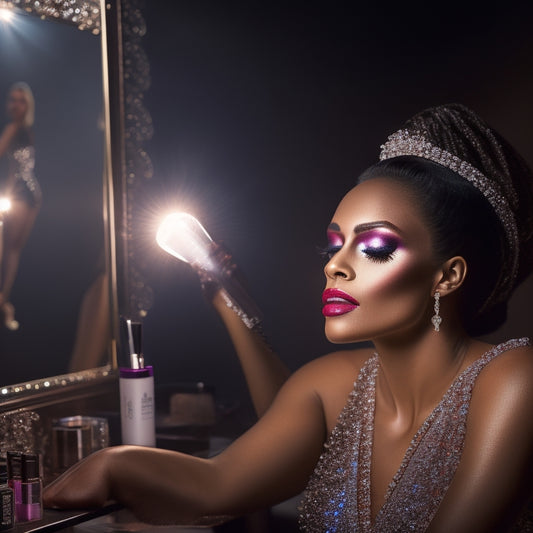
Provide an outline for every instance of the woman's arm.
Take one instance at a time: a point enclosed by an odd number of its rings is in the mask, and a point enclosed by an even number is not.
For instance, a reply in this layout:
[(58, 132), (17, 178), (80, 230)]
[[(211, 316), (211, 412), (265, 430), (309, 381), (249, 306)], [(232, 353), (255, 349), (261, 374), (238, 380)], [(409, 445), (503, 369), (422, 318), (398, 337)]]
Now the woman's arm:
[(20, 126), (20, 125), (14, 122), (10, 122), (5, 128), (0, 136), (0, 157), (3, 157), (8, 149)]
[[(290, 371), (268, 344), (260, 331), (261, 323), (260, 311), (247, 292), (247, 284), (242, 273), (233, 261), (233, 257), (226, 247), (213, 241), (210, 256), (216, 267), (216, 272), (209, 272), (200, 268), (195, 268), (200, 279), (205, 299), (213, 306), (221, 318), (229, 334), (241, 365), (256, 413), (260, 417), (266, 412), (280, 388), (290, 375)], [(247, 309), (241, 309), (238, 300), (233, 300), (232, 288), (236, 287), (240, 292), (240, 296), (245, 298), (248, 302)], [(250, 322), (258, 322), (258, 326), (250, 327)], [(260, 316), (247, 316), (251, 312)], [(229, 282), (226, 288), (225, 281)]]
[(97, 452), (73, 467), (45, 489), (44, 498), (46, 506), (65, 508), (82, 508), (99, 506), (108, 501), (118, 501), (130, 509), (143, 521), (157, 523), (192, 523), (205, 516), (237, 516), (277, 503), (302, 491), (319, 457), (326, 434), (326, 426), (321, 399), (314, 384), (324, 376), (323, 363), (311, 363), (292, 376), (282, 388), (271, 407), (258, 423), (223, 452), (212, 459), (203, 459), (171, 451), (129, 446), (110, 448)]
[(432, 533), (448, 532), (461, 533), (492, 533), (506, 530), (531, 494), (531, 472), (533, 464), (533, 350), (529, 348), (520, 348), (499, 356), (479, 376), (474, 389), (467, 422), (467, 430), (462, 458), (451, 485), (428, 531)]
[(228, 307), (219, 290), (213, 298), (213, 305), (220, 316), (229, 334), (241, 365), (248, 387), (256, 413), (260, 417), (266, 412), (283, 384), (291, 374), (288, 368), (273, 351), (260, 333), (247, 327), (233, 310)]

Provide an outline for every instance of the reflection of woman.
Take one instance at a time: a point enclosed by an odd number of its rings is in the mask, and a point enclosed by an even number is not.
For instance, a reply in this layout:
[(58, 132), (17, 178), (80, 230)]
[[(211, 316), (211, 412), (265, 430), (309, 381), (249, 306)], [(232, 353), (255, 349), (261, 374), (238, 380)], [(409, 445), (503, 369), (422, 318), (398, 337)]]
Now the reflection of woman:
[(363, 173), (358, 184), (342, 199), (328, 228), (326, 287), (322, 297), (326, 336), (335, 344), (372, 340), (375, 349), (343, 350), (310, 362), (289, 378), (258, 423), (222, 453), (208, 460), (169, 451), (129, 446), (107, 448), (80, 462), (45, 490), (46, 505), (65, 507), (91, 507), (116, 499), (145, 520), (156, 522), (198, 521), (203, 516), (236, 515), (276, 503), (307, 489), (301, 508), (301, 527), (306, 531), (380, 531), (483, 532), (506, 531), (515, 523), (522, 530), (533, 524), (525, 509), (531, 497), (533, 434), (533, 350), (523, 338), (492, 346), (473, 337), (493, 330), (504, 321), (506, 305), (513, 290), (533, 269), (533, 177), (519, 156), (501, 137), (464, 106), (450, 105), (429, 109), (414, 117), (382, 147), (382, 160)]
[(26, 83), (18, 82), (10, 88), (7, 101), (7, 113), (10, 121), (4, 129), (0, 138), (0, 157), (7, 156), (8, 162), (8, 175), (3, 187), (3, 194), (11, 201), (11, 207), (3, 216), (3, 248), (0, 278), (0, 312), (3, 316), (4, 325), (15, 330), (18, 325), (14, 319), (14, 309), (9, 300), (11, 291), (17, 272), (21, 252), (28, 238), (41, 204), (41, 190), (34, 174), (35, 157), (32, 127), (34, 118), (34, 101), (31, 89)]

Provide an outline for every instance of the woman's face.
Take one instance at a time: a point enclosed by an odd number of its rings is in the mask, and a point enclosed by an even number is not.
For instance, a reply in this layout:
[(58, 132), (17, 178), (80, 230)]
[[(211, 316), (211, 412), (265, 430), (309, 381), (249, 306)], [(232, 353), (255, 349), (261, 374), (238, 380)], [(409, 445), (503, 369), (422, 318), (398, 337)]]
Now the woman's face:
[(386, 178), (376, 178), (358, 185), (343, 198), (337, 209), (327, 232), (329, 261), (325, 267), (326, 288), (323, 294), (323, 310), (326, 336), (331, 342), (344, 343), (378, 339), (390, 335), (404, 335), (421, 327), (432, 327), (428, 315), (432, 309), (432, 290), (438, 278), (438, 264), (432, 254), (431, 237), (412, 197), (399, 183)]
[(19, 89), (14, 89), (9, 93), (7, 103), (7, 112), (10, 119), (16, 122), (22, 122), (24, 119), (28, 110), (28, 103), (25, 95), (23, 91)]

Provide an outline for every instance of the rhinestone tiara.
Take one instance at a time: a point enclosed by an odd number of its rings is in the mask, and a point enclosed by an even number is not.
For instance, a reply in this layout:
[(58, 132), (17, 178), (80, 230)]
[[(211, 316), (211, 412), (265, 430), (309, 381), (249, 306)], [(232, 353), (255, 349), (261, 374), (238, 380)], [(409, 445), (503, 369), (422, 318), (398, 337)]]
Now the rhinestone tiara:
[(515, 217), (509, 203), (496, 184), (492, 183), (484, 174), (470, 164), (451, 153), (436, 146), (426, 140), (422, 133), (401, 129), (389, 136), (387, 140), (381, 147), (380, 161), (401, 156), (417, 156), (439, 164), (453, 171), (469, 182), (482, 193), (494, 210), (503, 226), (506, 236), (510, 253), (506, 259), (507, 267), (501, 275), (498, 283), (482, 309), (485, 309), (491, 300), (501, 301), (507, 298), (512, 290), (518, 269), (519, 247), (519, 237)]

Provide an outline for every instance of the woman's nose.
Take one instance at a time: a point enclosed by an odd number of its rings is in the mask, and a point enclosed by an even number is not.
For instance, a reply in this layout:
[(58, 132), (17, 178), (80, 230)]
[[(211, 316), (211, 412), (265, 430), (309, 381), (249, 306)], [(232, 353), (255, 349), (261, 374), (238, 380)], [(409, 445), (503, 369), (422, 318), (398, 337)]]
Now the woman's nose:
[(327, 277), (332, 279), (339, 278), (347, 279), (351, 279), (355, 278), (355, 271), (353, 267), (347, 259), (346, 254), (341, 250), (334, 255), (327, 263), (324, 268), (324, 272)]

